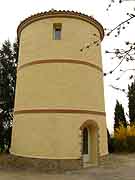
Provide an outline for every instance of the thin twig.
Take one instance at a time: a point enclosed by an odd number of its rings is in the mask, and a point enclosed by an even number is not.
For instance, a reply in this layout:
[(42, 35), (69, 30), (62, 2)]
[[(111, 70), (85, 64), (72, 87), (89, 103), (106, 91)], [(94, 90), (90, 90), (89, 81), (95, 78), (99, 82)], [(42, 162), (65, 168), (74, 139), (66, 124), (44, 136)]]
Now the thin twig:
[[(103, 75), (111, 74), (120, 66), (125, 59), (128, 54), (129, 54), (132, 49), (131, 47), (128, 51), (125, 51), (126, 53), (123, 57), (122, 59), (116, 67), (108, 73), (106, 73)], [(117, 54), (116, 57), (119, 57)]]
[(111, 30), (109, 30), (111, 31), (107, 33), (107, 37), (108, 36), (114, 31), (117, 29), (118, 30), (119, 29), (120, 31), (121, 26), (125, 24), (125, 23), (130, 21), (131, 19), (135, 18), (135, 15), (133, 14), (126, 14), (130, 16), (131, 17), (117, 25), (116, 27)]

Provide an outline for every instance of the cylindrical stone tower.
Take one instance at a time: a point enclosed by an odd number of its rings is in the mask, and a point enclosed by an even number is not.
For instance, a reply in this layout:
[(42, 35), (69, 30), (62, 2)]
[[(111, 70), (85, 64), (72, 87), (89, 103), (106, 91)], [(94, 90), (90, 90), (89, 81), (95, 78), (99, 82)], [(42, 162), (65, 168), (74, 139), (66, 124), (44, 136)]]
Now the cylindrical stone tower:
[[(13, 126), (11, 149), (11, 153), (16, 156), (21, 156), (28, 159), (35, 158), (42, 159), (49, 164), (55, 165), (49, 167), (76, 168), (80, 168), (86, 164), (97, 163), (99, 156), (107, 155), (108, 151), (107, 147), (106, 124), (104, 105), (103, 80), (100, 43), (103, 39), (104, 33), (102, 26), (93, 18), (83, 14), (71, 11), (58, 11), (52, 10), (52, 11), (36, 14), (24, 20), (18, 27), (19, 51), (19, 60), (17, 76), (17, 82), (15, 102), (15, 108)], [(84, 47), (83, 51), (79, 50)]]

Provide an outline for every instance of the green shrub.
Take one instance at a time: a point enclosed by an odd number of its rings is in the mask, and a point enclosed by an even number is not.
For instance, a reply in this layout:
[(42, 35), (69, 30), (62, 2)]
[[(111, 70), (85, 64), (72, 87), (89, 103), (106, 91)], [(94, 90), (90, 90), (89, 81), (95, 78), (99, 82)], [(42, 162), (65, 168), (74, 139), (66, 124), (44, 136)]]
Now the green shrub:
[(118, 153), (119, 152), (127, 152), (132, 153), (130, 152), (135, 152), (135, 127), (134, 125), (126, 127), (125, 128), (122, 124), (119, 128), (118, 127), (114, 133), (114, 135), (111, 139), (111, 151), (114, 152)]
[(127, 139), (126, 139), (128, 146), (128, 152), (135, 152), (135, 136), (127, 136)]
[(113, 151), (114, 152), (116, 153), (121, 152), (126, 152), (128, 149), (128, 145), (126, 141), (125, 140), (121, 140), (114, 138), (112, 140), (112, 145), (113, 149), (112, 147)]

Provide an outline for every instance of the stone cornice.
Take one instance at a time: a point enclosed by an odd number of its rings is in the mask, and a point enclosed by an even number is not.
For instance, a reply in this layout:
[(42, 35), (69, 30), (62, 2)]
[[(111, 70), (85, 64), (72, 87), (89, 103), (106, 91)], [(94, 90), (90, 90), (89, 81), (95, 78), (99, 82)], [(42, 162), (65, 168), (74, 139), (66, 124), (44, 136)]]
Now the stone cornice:
[(62, 17), (75, 18), (83, 20), (95, 26), (99, 31), (101, 40), (103, 39), (104, 35), (104, 30), (101, 24), (96, 20), (93, 17), (80, 13), (81, 12), (67, 11), (62, 10), (64, 11), (58, 10), (60, 11), (54, 10), (50, 10), (50, 11), (38, 13), (29, 17), (22, 21), (18, 27), (17, 32), (18, 39), (19, 41), (20, 35), (21, 33), (24, 28), (30, 24), (36, 21), (41, 20), (47, 18), (58, 17)]

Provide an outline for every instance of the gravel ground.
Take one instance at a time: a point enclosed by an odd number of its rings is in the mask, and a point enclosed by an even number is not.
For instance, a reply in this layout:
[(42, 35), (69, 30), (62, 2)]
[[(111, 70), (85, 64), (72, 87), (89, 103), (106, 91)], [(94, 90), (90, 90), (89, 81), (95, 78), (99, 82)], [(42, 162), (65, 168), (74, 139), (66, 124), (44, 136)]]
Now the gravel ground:
[(135, 154), (128, 154), (122, 155), (110, 154), (110, 155), (102, 159), (99, 167), (94, 167), (86, 168), (81, 170), (73, 171), (66, 171), (62, 173), (47, 173), (41, 172), (37, 169), (36, 171), (31, 169), (31, 170), (24, 168), (23, 169), (9, 166), (6, 168), (5, 164), (3, 167), (3, 160), (5, 163), (6, 158), (5, 155), (0, 156), (0, 180), (38, 180), (36, 179), (43, 180), (135, 180)]

